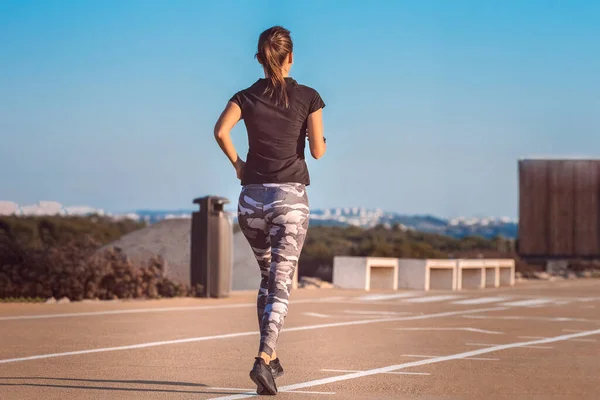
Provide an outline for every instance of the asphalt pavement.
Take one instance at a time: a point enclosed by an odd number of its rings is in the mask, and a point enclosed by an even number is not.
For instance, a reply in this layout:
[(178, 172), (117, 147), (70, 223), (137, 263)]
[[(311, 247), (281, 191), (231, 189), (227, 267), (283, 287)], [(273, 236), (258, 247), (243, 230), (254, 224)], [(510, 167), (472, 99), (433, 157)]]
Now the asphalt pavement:
[[(572, 280), (555, 282), (518, 283), (515, 288), (433, 292), (405, 291), (371, 292), (328, 289), (295, 290), (277, 350), (286, 373), (277, 381), (280, 399), (600, 399), (600, 280)], [(256, 397), (249, 373), (258, 345), (258, 326), (255, 309), (255, 292), (235, 292), (227, 299), (183, 299), (73, 303), (67, 304), (0, 304), (0, 399), (236, 399)]]

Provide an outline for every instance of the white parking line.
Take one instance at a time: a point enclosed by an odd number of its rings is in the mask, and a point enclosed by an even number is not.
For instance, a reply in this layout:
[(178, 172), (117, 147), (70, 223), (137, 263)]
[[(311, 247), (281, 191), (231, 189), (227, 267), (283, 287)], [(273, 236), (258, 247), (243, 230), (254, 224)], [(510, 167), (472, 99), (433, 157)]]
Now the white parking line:
[(393, 328), (394, 330), (413, 331), (466, 331), (479, 333), (490, 334), (504, 334), (503, 332), (486, 330), (475, 328), (465, 327), (460, 328)]
[[(325, 314), (313, 312), (304, 312), (301, 314), (308, 316), (319, 318), (357, 318), (357, 315), (342, 315), (338, 314), (332, 315)], [(383, 315), (369, 313), (366, 315), (361, 315), (362, 317), (367, 318), (381, 318), (384, 316), (402, 315), (411, 314), (415, 313), (403, 312), (405, 313), (391, 313)], [(359, 314), (361, 313), (356, 313)]]
[[(494, 344), (476, 343), (464, 343), (469, 346), (484, 347), (486, 347), (503, 346), (499, 344)], [(544, 349), (553, 349), (553, 347), (549, 346), (521, 346), (519, 347), (525, 348)]]
[(415, 314), (413, 313), (409, 312), (405, 312), (383, 311), (379, 311), (357, 310), (345, 310), (344, 312), (349, 314), (366, 315), (400, 315)]
[(510, 297), (504, 296), (498, 296), (494, 297), (485, 297), (470, 299), (461, 300), (452, 302), (452, 304), (463, 305), (469, 305), (486, 304), (496, 302), (505, 301), (510, 299)]
[(595, 301), (599, 299), (600, 299), (600, 297), (584, 297), (582, 298), (576, 298), (577, 301), (582, 302), (588, 302)]
[[(188, 311), (212, 310), (256, 307), (256, 303), (237, 303), (235, 304), (222, 304), (216, 305), (194, 306), (169, 307), (155, 308), (145, 308), (117, 310), (86, 312), (47, 314), (30, 315), (10, 316), (0, 317), (0, 321), (19, 320), (43, 319), (75, 317), (98, 316), (126, 314), (149, 313), (167, 312)], [(324, 302), (328, 302), (332, 299), (339, 299), (339, 297), (333, 298), (311, 299), (303, 299), (291, 301), (291, 304), (317, 303)]]
[(347, 299), (349, 300), (329, 301), (326, 303), (337, 304), (362, 305), (374, 305), (378, 306), (387, 305), (391, 306), (404, 307), (408, 304), (401, 303), (399, 300), (395, 301), (367, 301), (355, 300)]
[[(245, 332), (180, 339), (156, 342), (141, 343), (141, 344), (84, 350), (59, 353), (55, 353), (16, 358), (0, 360), (0, 364), (68, 356), (103, 352), (129, 350), (175, 344), (188, 343), (248, 336), (258, 335), (258, 331), (251, 331)], [(414, 316), (387, 318), (381, 318), (313, 325), (286, 328), (281, 332), (293, 332), (346, 326), (363, 325), (376, 323), (402, 321), (408, 321), (435, 318), (482, 312), (507, 310), (499, 306), (494, 308), (486, 308), (418, 315)]]
[[(595, 342), (598, 340), (594, 339), (571, 339), (568, 341), (579, 342)], [(532, 336), (518, 336), (518, 338), (529, 339), (544, 339), (548, 337)]]
[(319, 300), (326, 302), (333, 301), (344, 300), (348, 298), (349, 297), (341, 296), (332, 296), (334, 297), (329, 297), (319, 298)]
[(330, 318), (331, 316), (329, 315), (317, 313), (311, 312), (303, 312), (303, 315), (311, 316), (321, 318)]
[[(438, 358), (443, 356), (435, 355), (402, 355), (402, 357), (419, 358)], [(497, 358), (491, 358), (471, 357), (467, 357), (463, 359), (469, 360), (490, 361), (498, 361), (501, 359)]]
[(358, 297), (358, 300), (367, 301), (375, 301), (384, 300), (397, 299), (411, 297), (419, 296), (425, 294), (421, 292), (407, 292), (409, 293), (391, 294), (379, 294), (369, 295)]
[[(431, 375), (430, 373), (414, 372), (387, 372), (386, 374), (408, 375), (423, 375), (423, 376), (427, 375)], [(326, 372), (337, 372), (350, 373), (363, 372), (360, 370), (348, 370), (328, 369), (321, 369), (321, 371)]]
[(288, 392), (291, 393), (307, 394), (326, 395), (334, 395), (337, 393), (335, 392), (327, 392), (313, 391), (309, 391), (295, 390), (293, 391)]
[[(279, 388), (279, 392), (284, 392), (322, 385), (384, 373), (390, 372), (413, 367), (438, 363), (470, 357), (488, 353), (527, 346), (551, 343), (587, 336), (600, 334), (600, 329), (595, 330), (559, 336), (551, 338), (525, 342), (512, 343), (450, 355), (434, 358), (426, 359), (364, 371), (305, 382), (284, 386)], [(245, 394), (228, 396), (211, 399), (214, 400), (233, 400), (256, 396), (256, 394), (249, 395)]]
[(467, 315), (462, 318), (476, 319), (480, 319), (493, 320), (493, 319), (500, 320), (534, 320), (539, 321), (562, 322), (600, 322), (599, 320), (593, 320), (581, 318), (561, 317), (541, 317), (519, 316), (486, 316), (488, 315), (474, 316)]
[(437, 296), (430, 296), (415, 298), (411, 298), (403, 300), (403, 302), (408, 303), (422, 303), (437, 302), (461, 298), (463, 296), (451, 295), (441, 295)]
[[(600, 299), (600, 297), (581, 297), (563, 296), (559, 296), (557, 297), (553, 297), (551, 298), (555, 301), (559, 301), (580, 302), (588, 302), (595, 301)], [(534, 299), (539, 299), (540, 297), (539, 295), (523, 294), (518, 294), (518, 298), (519, 297)], [(547, 299), (550, 298), (546, 296), (542, 297)]]
[(516, 338), (527, 339), (544, 339), (548, 337), (536, 336), (519, 336)]
[(181, 311), (191, 311), (206, 310), (221, 309), (244, 308), (256, 307), (256, 304), (250, 303), (246, 303), (242, 304), (230, 304), (206, 306), (176, 307), (150, 308), (120, 310), (102, 311), (88, 312), (68, 313), (52, 314), (28, 315), (0, 317), (0, 321), (17, 320), (44, 319), (75, 317), (114, 315), (123, 314), (150, 313), (166, 312)]
[(538, 299), (534, 299), (522, 300), (510, 302), (503, 303), (501, 304), (505, 306), (526, 307), (530, 307), (542, 305), (554, 302), (556, 300), (545, 298), (540, 298)]

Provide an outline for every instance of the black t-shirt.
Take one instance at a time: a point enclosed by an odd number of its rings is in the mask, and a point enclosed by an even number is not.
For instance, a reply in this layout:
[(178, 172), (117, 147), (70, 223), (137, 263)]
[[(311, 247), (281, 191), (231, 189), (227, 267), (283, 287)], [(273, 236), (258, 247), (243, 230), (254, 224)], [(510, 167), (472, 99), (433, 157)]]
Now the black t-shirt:
[(267, 79), (260, 79), (251, 86), (235, 94), (230, 100), (238, 105), (241, 109), (248, 135), (249, 147), (244, 174), (241, 184), (284, 183), (301, 183), (307, 185), (311, 184), (304, 153), (306, 143), (307, 125), (307, 119), (309, 114), (325, 106), (318, 92), (310, 87), (299, 84), (293, 79), (288, 77), (286, 81), (286, 88), (289, 98), (289, 107), (277, 106), (269, 96), (264, 94), (267, 83)]

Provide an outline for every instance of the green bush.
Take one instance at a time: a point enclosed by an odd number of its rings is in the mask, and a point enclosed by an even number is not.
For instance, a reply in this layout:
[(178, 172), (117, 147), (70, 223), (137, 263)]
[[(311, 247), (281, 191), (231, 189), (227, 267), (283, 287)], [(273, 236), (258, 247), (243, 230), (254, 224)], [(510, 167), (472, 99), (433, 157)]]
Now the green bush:
[[(119, 233), (133, 230), (137, 225), (126, 222), (114, 222), (112, 227), (108, 221), (92, 217), (87, 220), (83, 218), (50, 219), (42, 218), (14, 222), (10, 225), (0, 220), (0, 298), (61, 298), (66, 297), (71, 300), (94, 299), (137, 298), (151, 298), (185, 296), (192, 292), (185, 286), (171, 281), (164, 276), (164, 263), (158, 258), (151, 259), (144, 265), (135, 265), (119, 250), (111, 249), (98, 253), (98, 249), (108, 240), (118, 238)], [(31, 226), (34, 221), (38, 222), (34, 230)], [(97, 225), (99, 229), (89, 229)]]
[[(163, 261), (155, 257), (143, 265), (134, 264), (119, 250), (111, 249), (98, 253), (98, 249), (132, 231), (142, 228), (144, 224), (129, 220), (115, 221), (101, 216), (81, 217), (6, 217), (0, 218), (0, 299), (16, 298), (39, 299), (67, 297), (72, 300), (90, 299), (139, 298), (151, 298), (198, 295), (203, 291), (201, 287), (187, 288), (165, 278)], [(372, 228), (310, 226), (299, 264), (299, 276), (312, 276), (331, 281), (334, 256), (374, 256), (408, 258), (444, 258), (505, 257), (516, 258), (511, 240), (500, 238), (488, 239), (477, 237), (458, 239), (446, 236), (412, 231), (402, 231), (399, 226), (388, 229), (381, 226)]]
[(116, 221), (107, 217), (93, 215), (91, 216), (62, 216), (24, 217), (10, 216), (0, 217), (0, 231), (17, 241), (28, 248), (34, 247), (38, 248), (47, 243), (63, 244), (75, 241), (86, 235), (91, 238), (100, 246), (110, 243), (129, 233), (144, 227), (145, 223), (127, 219)]

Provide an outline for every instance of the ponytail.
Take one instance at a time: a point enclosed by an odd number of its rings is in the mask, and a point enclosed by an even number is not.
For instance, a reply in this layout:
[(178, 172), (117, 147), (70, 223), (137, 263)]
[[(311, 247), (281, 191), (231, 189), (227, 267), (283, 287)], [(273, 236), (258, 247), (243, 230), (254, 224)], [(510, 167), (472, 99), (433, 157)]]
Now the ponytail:
[(282, 70), (282, 66), (285, 60), (293, 50), (293, 44), (290, 36), (290, 32), (283, 27), (275, 26), (265, 31), (260, 35), (256, 57), (265, 70), (267, 78), (267, 87), (264, 93), (274, 100), (275, 104), (279, 106), (289, 107), (289, 97), (287, 92), (286, 83)]

